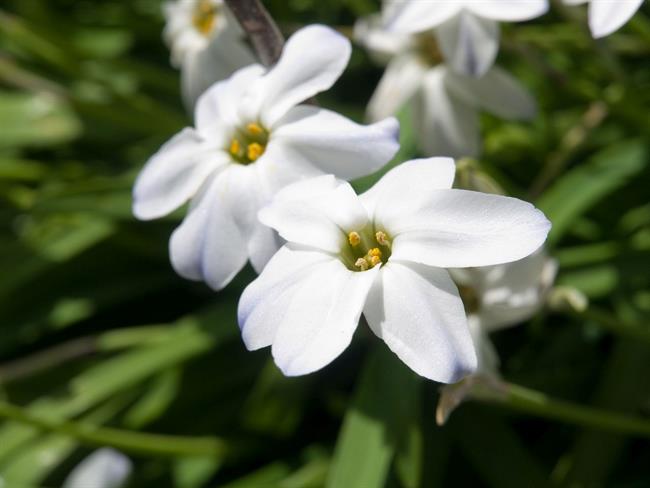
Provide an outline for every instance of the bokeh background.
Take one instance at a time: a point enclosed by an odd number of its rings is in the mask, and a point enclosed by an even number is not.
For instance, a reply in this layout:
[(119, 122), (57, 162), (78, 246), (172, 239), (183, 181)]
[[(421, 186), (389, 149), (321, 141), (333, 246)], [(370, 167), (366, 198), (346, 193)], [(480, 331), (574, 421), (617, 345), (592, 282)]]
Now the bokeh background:
[[(585, 312), (542, 311), (533, 321), (494, 334), (504, 379), (562, 400), (592, 408), (648, 420), (644, 430), (624, 434), (548, 418), (554, 411), (518, 412), (515, 405), (462, 404), (442, 428), (434, 423), (439, 386), (410, 372), (368, 331), (360, 328), (350, 349), (328, 367), (304, 378), (284, 378), (274, 366), (268, 350), (247, 353), (240, 339), (235, 314), (238, 295), (255, 274), (248, 268), (220, 294), (176, 276), (168, 262), (167, 241), (183, 212), (157, 222), (137, 222), (130, 212), (132, 180), (149, 156), (168, 138), (190, 122), (179, 97), (179, 73), (170, 67), (168, 48), (163, 44), (161, 2), (154, 0), (2, 0), (0, 14), (0, 487), (57, 487), (76, 464), (98, 446), (109, 443), (127, 454), (135, 465), (128, 487), (341, 488), (464, 486), (516, 487), (531, 486), (650, 486), (650, 208), (650, 9), (647, 3), (624, 29), (601, 41), (593, 41), (585, 26), (585, 12), (553, 2), (550, 14), (523, 25), (504, 25), (499, 63), (518, 76), (537, 98), (541, 110), (533, 123), (511, 123), (485, 115), (482, 119), (484, 150), (477, 166), (513, 196), (534, 201), (553, 222), (548, 251), (560, 261), (558, 283), (582, 291), (591, 303)], [(273, 0), (265, 3), (286, 35), (307, 23), (326, 23), (350, 35), (355, 18), (380, 10), (373, 0)], [(359, 47), (342, 79), (318, 101), (359, 121), (382, 72)], [(402, 148), (394, 162), (417, 156), (409, 113), (400, 113)], [(144, 431), (189, 439), (136, 437)], [(372, 178), (356, 183), (359, 190), (372, 183)], [(95, 431), (92, 426), (119, 430)]]

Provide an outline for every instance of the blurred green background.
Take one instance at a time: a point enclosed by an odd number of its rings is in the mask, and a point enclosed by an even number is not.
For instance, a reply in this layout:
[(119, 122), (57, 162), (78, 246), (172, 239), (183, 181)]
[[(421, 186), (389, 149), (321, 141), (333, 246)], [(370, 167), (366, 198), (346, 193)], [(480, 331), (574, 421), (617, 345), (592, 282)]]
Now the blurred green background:
[[(127, 453), (136, 464), (129, 487), (214, 487), (242, 488), (495, 486), (650, 487), (650, 219), (650, 22), (647, 4), (623, 30), (597, 43), (589, 37), (582, 12), (553, 3), (552, 13), (530, 24), (505, 26), (499, 62), (518, 76), (538, 98), (541, 114), (528, 125), (483, 116), (484, 153), (479, 166), (514, 196), (535, 201), (554, 223), (548, 249), (560, 262), (559, 284), (576, 287), (590, 298), (590, 308), (584, 313), (544, 312), (530, 322), (494, 335), (506, 380), (582, 406), (640, 419), (638, 432), (603, 431), (548, 418), (554, 407), (523, 413), (507, 402), (496, 406), (471, 401), (461, 406), (443, 428), (434, 424), (439, 385), (415, 376), (366, 330), (360, 329), (351, 348), (324, 370), (302, 378), (283, 378), (270, 360), (270, 351), (246, 352), (235, 319), (237, 297), (254, 275), (249, 268), (220, 294), (175, 276), (167, 259), (167, 240), (183, 213), (145, 224), (132, 218), (130, 188), (140, 167), (161, 144), (190, 121), (180, 102), (178, 72), (169, 67), (167, 46), (163, 45), (161, 3), (156, 0), (3, 0), (0, 11), (0, 475), (5, 487), (58, 487), (71, 468), (97, 445), (110, 444)], [(307, 23), (326, 23), (349, 33), (356, 17), (380, 10), (372, 0), (274, 0), (265, 3), (286, 34)], [(320, 104), (362, 121), (364, 107), (383, 71), (356, 48), (349, 69), (331, 91), (319, 97)], [(396, 162), (416, 156), (408, 114), (402, 114), (402, 147)], [(153, 432), (174, 438), (142, 435)]]

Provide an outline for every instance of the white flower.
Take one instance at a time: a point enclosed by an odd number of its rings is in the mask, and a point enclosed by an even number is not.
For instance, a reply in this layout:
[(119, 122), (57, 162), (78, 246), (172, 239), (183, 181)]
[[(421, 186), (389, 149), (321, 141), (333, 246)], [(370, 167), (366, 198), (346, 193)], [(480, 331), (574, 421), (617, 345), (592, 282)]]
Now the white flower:
[(474, 76), (481, 76), (492, 66), (499, 47), (499, 22), (512, 22), (529, 20), (542, 15), (548, 10), (548, 0), (392, 0), (385, 3), (384, 14), (384, 22), (391, 31), (406, 33), (417, 33), (434, 29), (441, 49), (449, 65), (459, 73)]
[(102, 448), (94, 452), (77, 465), (70, 473), (64, 482), (63, 488), (120, 488), (124, 485), (132, 470), (132, 463), (126, 456), (115, 450), (108, 448)]
[(588, 19), (590, 30), (594, 38), (599, 38), (604, 37), (614, 32), (627, 23), (640, 7), (644, 0), (563, 0), (567, 5), (577, 5), (589, 2)]
[(166, 20), (163, 36), (170, 48), (172, 65), (181, 69), (181, 88), (184, 102), (188, 108), (192, 108), (200, 95), (215, 82), (225, 79), (238, 69), (255, 62), (255, 57), (243, 40), (243, 33), (238, 24), (222, 0), (175, 0), (164, 4), (164, 13)]
[(271, 345), (274, 360), (286, 376), (306, 374), (322, 368), (339, 355), (348, 345), (362, 313), (375, 334), (384, 340), (391, 350), (418, 374), (437, 381), (454, 382), (475, 370), (476, 358), (463, 307), (458, 291), (445, 268), (498, 264), (523, 258), (536, 250), (545, 240), (551, 224), (532, 205), (516, 199), (468, 191), (451, 189), (455, 171), (453, 160), (446, 158), (409, 161), (390, 171), (368, 192), (358, 197), (349, 185), (328, 175), (287, 186), (260, 214), (260, 220), (278, 231), (288, 242), (271, 260), (260, 276), (246, 288), (239, 303), (238, 318), (246, 348), (252, 350)]
[(325, 26), (309, 26), (298, 31), (289, 39), (277, 64), (267, 72), (257, 64), (238, 71), (227, 80), (215, 84), (199, 99), (195, 114), (196, 128), (185, 128), (162, 147), (148, 162), (135, 183), (133, 212), (139, 219), (151, 219), (164, 216), (192, 199), (189, 214), (172, 235), (170, 249), (172, 264), (179, 274), (189, 279), (204, 280), (215, 289), (222, 289), (250, 259), (258, 273), (279, 247), (273, 231), (259, 223), (256, 213), (278, 189), (302, 178), (331, 173), (343, 179), (352, 179), (374, 172), (390, 160), (398, 148), (398, 124), (394, 118), (369, 126), (360, 125), (334, 112), (312, 106), (298, 104), (331, 86), (347, 65), (351, 49), (349, 40)]
[(455, 157), (478, 156), (481, 143), (479, 123), (479, 111), (483, 110), (506, 119), (532, 119), (536, 113), (536, 103), (526, 89), (515, 79), (505, 71), (495, 66), (478, 78), (459, 74), (442, 64), (437, 65), (441, 60), (435, 40), (430, 33), (415, 36), (389, 32), (381, 27), (379, 16), (371, 16), (360, 21), (355, 27), (355, 37), (365, 45), (378, 59), (390, 61), (382, 78), (369, 103), (367, 111), (370, 120), (377, 120), (396, 113), (405, 103), (411, 103), (415, 128), (422, 151), (431, 156), (440, 155)]

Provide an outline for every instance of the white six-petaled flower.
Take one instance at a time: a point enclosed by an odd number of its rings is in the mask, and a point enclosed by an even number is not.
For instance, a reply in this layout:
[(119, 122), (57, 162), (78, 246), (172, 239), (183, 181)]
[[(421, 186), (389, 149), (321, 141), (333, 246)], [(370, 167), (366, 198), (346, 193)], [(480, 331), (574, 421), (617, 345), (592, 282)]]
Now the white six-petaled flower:
[(411, 103), (414, 128), (417, 132), (417, 141), (422, 151), (429, 156), (441, 155), (455, 157), (478, 156), (481, 144), (479, 121), (479, 111), (483, 110), (506, 119), (523, 120), (534, 118), (536, 111), (536, 104), (534, 99), (518, 81), (501, 68), (494, 66), (480, 77), (462, 75), (441, 64), (442, 59), (435, 40), (431, 33), (412, 35), (391, 32), (382, 27), (379, 16), (370, 16), (359, 21), (355, 27), (355, 38), (360, 42), (380, 61), (388, 61), (388, 66), (368, 105), (367, 112), (370, 120), (377, 120), (396, 113), (404, 104)]
[(64, 481), (63, 488), (120, 488), (124, 486), (133, 468), (131, 460), (120, 452), (110, 448), (103, 448), (95, 451), (87, 457), (82, 460), (69, 474)]
[(175, 0), (164, 4), (163, 10), (166, 21), (163, 36), (170, 48), (172, 65), (181, 69), (181, 88), (183, 100), (188, 108), (192, 109), (199, 96), (211, 85), (230, 76), (234, 71), (255, 62), (255, 57), (243, 40), (243, 32), (222, 0)]
[(641, 6), (644, 0), (564, 0), (564, 3), (571, 5), (577, 5), (589, 2), (588, 21), (590, 30), (594, 38), (599, 38), (604, 37), (614, 32), (626, 24)]
[(138, 177), (134, 187), (133, 213), (142, 220), (164, 216), (192, 199), (188, 215), (172, 236), (170, 243), (171, 261), (177, 272), (188, 279), (204, 280), (214, 289), (223, 289), (249, 259), (258, 273), (280, 246), (275, 233), (257, 220), (258, 210), (281, 188), (300, 179), (325, 174), (332, 174), (344, 179), (352, 179), (372, 173), (389, 161), (398, 148), (398, 124), (394, 118), (369, 126), (360, 125), (334, 112), (300, 103), (331, 86), (341, 74), (347, 64), (351, 49), (349, 41), (330, 28), (314, 25), (298, 30), (288, 41), (277, 64), (268, 71), (258, 64), (243, 68), (227, 80), (214, 84), (198, 101), (195, 114), (195, 128), (186, 128), (164, 145), (148, 162)]
[(246, 288), (239, 302), (238, 318), (245, 344), (251, 350), (271, 345), (275, 362), (286, 375), (301, 375), (320, 369), (339, 355), (349, 345), (362, 313), (375, 334), (384, 340), (391, 350), (413, 370), (424, 377), (443, 382), (455, 382), (476, 369), (476, 357), (461, 298), (446, 268), (492, 265), (521, 259), (538, 249), (546, 238), (550, 224), (541, 212), (528, 203), (512, 198), (461, 190), (451, 189), (455, 171), (454, 161), (445, 157), (407, 162), (390, 171), (368, 192), (357, 197), (350, 185), (328, 175), (285, 187), (260, 214), (260, 220), (278, 231), (288, 242), (271, 260), (260, 276)]
[(384, 15), (384, 22), (389, 30), (404, 33), (418, 33), (434, 29), (441, 50), (450, 66), (459, 73), (472, 76), (480, 76), (486, 73), (492, 65), (498, 52), (500, 35), (498, 22), (512, 22), (529, 20), (542, 15), (548, 10), (548, 0), (389, 0), (385, 2)]

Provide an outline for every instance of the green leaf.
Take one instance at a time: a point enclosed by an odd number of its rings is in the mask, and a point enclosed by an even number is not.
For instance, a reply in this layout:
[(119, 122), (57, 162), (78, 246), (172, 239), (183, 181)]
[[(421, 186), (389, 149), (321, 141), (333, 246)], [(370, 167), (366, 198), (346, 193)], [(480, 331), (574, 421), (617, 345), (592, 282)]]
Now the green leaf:
[(550, 243), (558, 242), (578, 218), (612, 192), (624, 186), (631, 178), (642, 170), (646, 164), (647, 153), (645, 143), (638, 140), (630, 140), (609, 147), (603, 150), (590, 159), (587, 163), (580, 165), (569, 171), (544, 193), (537, 203), (538, 206), (554, 224), (548, 239)]
[(381, 343), (371, 354), (367, 361), (359, 381), (353, 402), (347, 412), (338, 438), (333, 461), (327, 484), (329, 488), (348, 487), (362, 487), (366, 488), (383, 487), (388, 475), (390, 465), (398, 445), (403, 441), (410, 421), (417, 417), (420, 379), (402, 363)]

